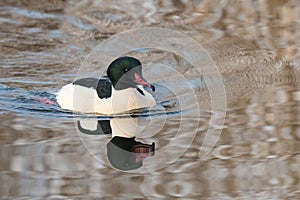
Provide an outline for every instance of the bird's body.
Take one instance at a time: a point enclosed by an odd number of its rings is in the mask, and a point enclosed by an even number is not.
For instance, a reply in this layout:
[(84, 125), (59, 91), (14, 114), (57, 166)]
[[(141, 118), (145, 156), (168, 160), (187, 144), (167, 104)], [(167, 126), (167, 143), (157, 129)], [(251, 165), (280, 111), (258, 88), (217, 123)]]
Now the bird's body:
[[(153, 91), (155, 87), (148, 83), (142, 78), (141, 71), (141, 65), (137, 64), (133, 65), (130, 62), (123, 65), (121, 60), (121, 64), (117, 65), (112, 63), (108, 70), (108, 77), (102, 77), (101, 79), (91, 78), (85, 78), (77, 80), (67, 85), (63, 86), (57, 95), (57, 101), (61, 108), (77, 112), (111, 114), (120, 113), (141, 108), (153, 107), (156, 103), (152, 95), (144, 89), (142, 85), (152, 88)], [(128, 62), (129, 57), (123, 57), (118, 59), (125, 59)], [(128, 66), (132, 65), (131, 68)]]
[[(153, 107), (155, 104), (155, 100), (152, 95), (147, 92), (142, 86), (136, 86), (140, 89), (134, 88), (129, 88), (121, 90), (116, 90), (113, 88), (111, 88), (111, 95), (107, 97), (99, 97), (96, 89), (92, 87), (88, 87), (70, 83), (69, 85), (63, 86), (57, 95), (57, 101), (60, 106), (65, 109), (70, 110), (77, 112), (92, 113), (96, 113), (109, 114), (120, 113), (140, 108)], [(140, 92), (142, 90), (143, 94)]]

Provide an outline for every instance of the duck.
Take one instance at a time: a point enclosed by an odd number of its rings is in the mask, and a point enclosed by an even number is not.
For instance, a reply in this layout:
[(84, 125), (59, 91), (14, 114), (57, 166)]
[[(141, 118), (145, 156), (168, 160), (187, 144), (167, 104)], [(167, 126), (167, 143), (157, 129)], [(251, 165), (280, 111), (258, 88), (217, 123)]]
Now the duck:
[[(107, 69), (107, 75), (100, 78), (82, 78), (64, 86), (60, 89), (56, 96), (57, 104), (63, 109), (69, 110), (75, 112), (86, 113), (117, 114), (127, 112), (132, 110), (144, 108), (150, 108), (156, 105), (156, 102), (153, 96), (149, 92), (155, 92), (155, 87), (144, 79), (142, 72), (142, 63), (137, 58), (126, 56), (120, 57), (111, 62)], [(144, 89), (149, 87), (152, 91), (148, 91)]]

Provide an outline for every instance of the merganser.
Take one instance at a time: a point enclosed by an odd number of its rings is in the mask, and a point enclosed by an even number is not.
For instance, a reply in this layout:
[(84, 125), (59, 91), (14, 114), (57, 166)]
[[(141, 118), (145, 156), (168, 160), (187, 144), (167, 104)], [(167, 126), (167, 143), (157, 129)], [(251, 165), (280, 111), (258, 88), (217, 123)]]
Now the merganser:
[(142, 75), (142, 64), (138, 59), (126, 56), (118, 58), (110, 64), (107, 70), (107, 76), (103, 77), (99, 79), (95, 78), (85, 78), (79, 79), (67, 85), (63, 86), (57, 94), (57, 102), (61, 108), (77, 112), (88, 113), (115, 114), (141, 108), (146, 108), (153, 107), (156, 103), (153, 96), (142, 87), (145, 86), (151, 88), (154, 93), (155, 87), (144, 79)]

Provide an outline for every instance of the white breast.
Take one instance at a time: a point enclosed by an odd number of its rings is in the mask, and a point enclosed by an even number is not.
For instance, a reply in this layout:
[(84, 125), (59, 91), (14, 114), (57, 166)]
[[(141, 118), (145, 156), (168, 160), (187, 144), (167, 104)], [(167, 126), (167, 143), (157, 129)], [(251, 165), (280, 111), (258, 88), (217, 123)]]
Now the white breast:
[(92, 113), (113, 114), (120, 113), (131, 110), (141, 108), (152, 107), (156, 104), (155, 100), (151, 94), (144, 90), (142, 86), (137, 86), (142, 90), (145, 95), (143, 95), (133, 88), (130, 88), (122, 90), (116, 90), (112, 89), (112, 95), (110, 98), (106, 98), (100, 99), (97, 94), (96, 90), (92, 88), (87, 88), (79, 85), (75, 85), (71, 83), (61, 88), (57, 95), (57, 101), (61, 108), (70, 110), (78, 112), (88, 113)]

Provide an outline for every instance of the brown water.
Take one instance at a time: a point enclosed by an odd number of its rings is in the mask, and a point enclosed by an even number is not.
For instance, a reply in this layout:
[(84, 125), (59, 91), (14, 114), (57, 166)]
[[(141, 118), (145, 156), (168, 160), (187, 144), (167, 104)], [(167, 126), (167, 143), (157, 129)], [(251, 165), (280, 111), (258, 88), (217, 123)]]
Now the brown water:
[[(129, 1), (26, 1), (1, 1), (0, 16), (1, 71), (0, 82), (0, 116), (1, 120), (0, 135), (0, 199), (6, 199), (221, 199), (300, 199), (300, 83), (300, 7), (297, 0), (227, 1)], [(146, 120), (146, 125), (136, 139), (148, 144), (155, 142), (157, 151), (154, 156), (145, 160), (140, 170), (127, 172), (116, 170), (108, 164), (106, 153), (106, 144), (110, 136), (92, 136), (79, 133), (74, 122), (86, 116), (63, 111), (56, 105), (42, 104), (39, 99), (55, 100), (55, 94), (61, 86), (70, 82), (83, 73), (80, 67), (89, 53), (100, 43), (121, 32), (143, 27), (162, 27), (178, 31), (192, 38), (204, 47), (218, 67), (226, 92), (226, 99), (212, 92), (220, 90), (219, 82), (214, 79), (218, 74), (208, 74), (213, 79), (207, 79), (188, 62), (189, 53), (184, 58), (161, 49), (143, 50), (131, 53), (141, 59), (146, 66), (144, 75), (157, 85), (156, 98), (160, 105), (168, 104), (167, 108), (161, 106), (145, 113), (137, 114), (137, 118)], [(222, 126), (222, 110), (212, 110), (214, 102), (227, 104), (225, 122)], [(96, 77), (105, 70), (106, 66), (98, 66)], [(205, 158), (205, 147), (214, 147)], [(101, 115), (96, 120), (110, 119)], [(222, 131), (220, 138), (217, 131)], [(160, 44), (168, 43), (167, 39)]]

